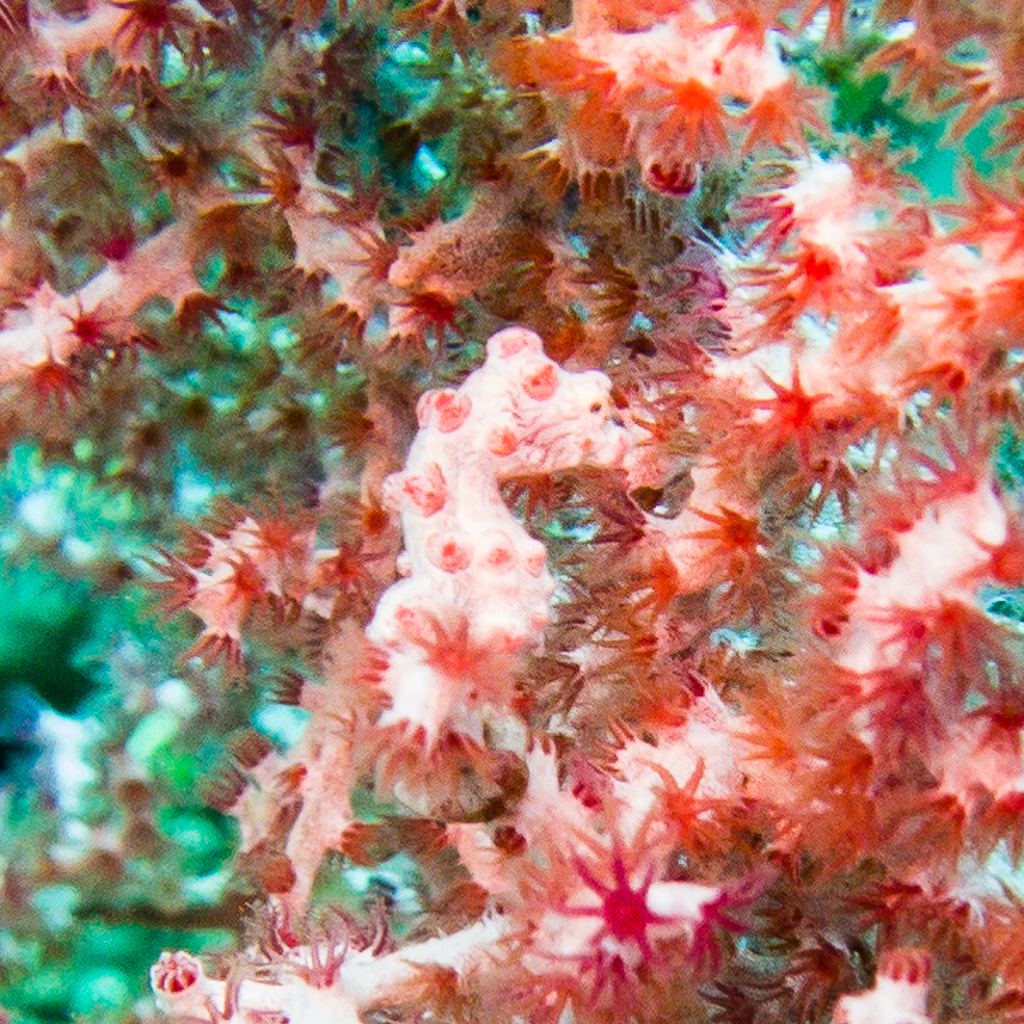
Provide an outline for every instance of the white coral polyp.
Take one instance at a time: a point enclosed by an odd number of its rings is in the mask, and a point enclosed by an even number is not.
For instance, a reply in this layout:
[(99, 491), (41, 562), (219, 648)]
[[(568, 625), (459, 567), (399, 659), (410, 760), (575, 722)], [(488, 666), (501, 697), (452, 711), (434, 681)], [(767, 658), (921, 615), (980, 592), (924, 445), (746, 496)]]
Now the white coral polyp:
[[(913, 951), (901, 955), (910, 966), (910, 977), (897, 969), (892, 977), (885, 969), (880, 970), (873, 989), (854, 995), (846, 995), (839, 1000), (833, 1015), (833, 1024), (932, 1024), (927, 1009), (928, 984), (931, 971), (920, 954)], [(923, 962), (915, 968), (915, 957)]]
[(164, 951), (150, 970), (150, 982), (159, 1010), (171, 1016), (177, 1018), (208, 1019), (208, 1004), (211, 998), (219, 994), (218, 985), (207, 977), (201, 963), (189, 954), (183, 951), (169, 952)]
[(911, 529), (898, 536), (898, 556), (884, 572), (872, 574), (860, 569), (857, 596), (850, 610), (850, 620), (838, 662), (845, 668), (864, 674), (896, 667), (905, 653), (892, 641), (894, 616), (898, 610), (935, 610), (945, 601), (957, 601), (970, 606), (991, 561), (991, 548), (1007, 538), (1007, 513), (985, 478), (970, 492), (929, 505)]

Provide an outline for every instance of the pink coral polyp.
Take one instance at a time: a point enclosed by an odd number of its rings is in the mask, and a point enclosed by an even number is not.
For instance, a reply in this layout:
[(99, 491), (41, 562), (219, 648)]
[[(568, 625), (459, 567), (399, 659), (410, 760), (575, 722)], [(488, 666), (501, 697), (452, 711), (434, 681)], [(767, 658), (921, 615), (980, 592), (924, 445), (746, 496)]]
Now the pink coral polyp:
[(187, 953), (179, 951), (174, 953), (166, 952), (162, 953), (157, 963), (152, 969), (152, 985), (155, 991), (177, 997), (196, 984), (203, 970), (198, 961)]

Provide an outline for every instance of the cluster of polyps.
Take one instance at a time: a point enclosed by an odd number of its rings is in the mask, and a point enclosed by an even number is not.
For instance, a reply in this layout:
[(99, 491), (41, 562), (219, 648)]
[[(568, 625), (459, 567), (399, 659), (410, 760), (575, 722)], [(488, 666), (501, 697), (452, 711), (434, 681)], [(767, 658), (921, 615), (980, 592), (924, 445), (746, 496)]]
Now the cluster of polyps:
[[(643, 169), (645, 184), (661, 192), (680, 196), (693, 190), (697, 181), (696, 164), (730, 148), (729, 131), (740, 127), (746, 134), (744, 149), (769, 141), (779, 145), (793, 143), (803, 148), (803, 127), (823, 128), (807, 92), (799, 88), (783, 62), (767, 18), (760, 21), (751, 9), (750, 24), (743, 27), (717, 19), (705, 4), (681, 5), (654, 24), (643, 10), (617, 4), (613, 14), (604, 3), (576, 3), (572, 27), (563, 31), (517, 41), (507, 68), (514, 81), (546, 89), (564, 108), (557, 139), (534, 151), (534, 157), (555, 157), (579, 178), (605, 169), (620, 170), (631, 155)], [(733, 115), (737, 98), (747, 106), (741, 118)]]
[[(279, 616), (300, 608), (310, 595), (315, 582), (314, 534), (311, 526), (268, 515), (259, 521), (245, 514), (223, 529), (210, 533), (196, 532), (192, 545), (197, 549), (181, 560), (168, 556), (168, 563), (160, 568), (171, 580), (158, 586), (166, 593), (165, 605), (170, 611), (185, 607), (203, 623), (203, 631), (192, 652), (212, 660), (223, 653), (229, 664), (240, 665), (242, 627), (255, 606), (266, 602)], [(330, 553), (322, 553), (319, 557), (323, 561)]]
[(493, 916), (450, 936), (427, 940), (413, 947), (382, 955), (374, 947), (353, 951), (344, 944), (296, 947), (275, 966), (275, 971), (229, 983), (208, 977), (199, 961), (185, 952), (164, 953), (151, 970), (150, 979), (158, 1007), (174, 1019), (225, 1024), (313, 1024), (360, 1024), (362, 1014), (387, 999), (388, 995), (421, 980), (428, 966), (464, 973), (484, 957), (507, 932), (508, 923)]
[[(521, 652), (537, 645), (548, 620), (555, 582), (546, 565), (546, 547), (524, 530), (501, 500), (500, 482), (517, 476), (553, 472), (581, 465), (620, 466), (629, 446), (627, 431), (613, 420), (608, 377), (596, 371), (570, 374), (545, 356), (540, 337), (527, 330), (510, 327), (488, 340), (486, 362), (456, 390), (430, 391), (421, 398), (417, 411), (420, 429), (411, 447), (406, 468), (385, 481), (384, 500), (400, 514), (406, 547), (399, 567), (405, 577), (384, 593), (366, 635), (387, 654), (389, 662), (380, 684), (392, 701), (380, 725), (400, 724), (422, 732), (430, 745), (446, 728), (476, 736), (480, 729), (471, 705), (487, 703), (487, 695), (479, 693), (472, 651)], [(464, 646), (463, 660), (450, 647)], [(438, 655), (438, 644), (449, 649)]]
[[(151, 973), (158, 1005), (173, 1018), (235, 1024), (300, 1024), (327, 1019), (353, 1023), (406, 999), (435, 1007), (447, 984), (457, 991), (488, 984), (488, 974), (509, 982), (537, 1008), (589, 1006), (623, 1020), (647, 997), (672, 1003), (672, 966), (680, 955), (700, 966), (719, 957), (715, 931), (742, 927), (726, 913), (735, 898), (727, 885), (678, 880), (667, 870), (684, 812), (668, 808), (675, 792), (700, 800), (724, 797), (741, 789), (742, 744), (736, 740), (735, 716), (711, 693), (695, 706), (684, 727), (662, 729), (658, 744), (625, 742), (611, 774), (588, 793), (593, 766), (578, 766), (563, 780), (553, 745), (537, 741), (523, 749), (527, 792), (496, 830), (491, 822), (449, 822), (445, 835), (475, 883), (491, 900), (491, 912), (451, 934), (386, 952), (383, 947), (287, 943), (272, 962), (257, 957), (236, 979), (212, 980), (188, 953), (165, 953)], [(523, 651), (540, 642), (555, 585), (541, 543), (529, 536), (500, 499), (502, 479), (582, 465), (622, 466), (630, 451), (630, 433), (616, 421), (609, 404), (610, 383), (602, 373), (567, 373), (545, 357), (538, 336), (514, 327), (490, 338), (486, 363), (457, 389), (431, 392), (419, 402), (420, 427), (405, 468), (385, 481), (386, 499), (402, 516), (404, 578), (385, 592), (366, 635), (384, 654), (380, 683), (391, 703), (376, 724), (377, 732), (418, 732), (431, 746), (453, 732), (483, 742), (483, 709), (503, 696), (498, 689), (475, 693), (488, 679), (473, 659), (486, 650)], [(289, 852), (299, 880), (286, 907), (304, 904), (317, 863), (347, 823), (348, 727), (330, 749), (319, 741), (309, 749), (311, 763), (333, 781), (310, 784)], [(926, 1024), (927, 972), (913, 961), (882, 971), (875, 990), (841, 1000), (835, 1021), (854, 1023), (876, 1008), (907, 1013), (884, 1018)], [(235, 543), (256, 545), (250, 522), (236, 523)], [(331, 718), (323, 706), (313, 716), (322, 723)]]

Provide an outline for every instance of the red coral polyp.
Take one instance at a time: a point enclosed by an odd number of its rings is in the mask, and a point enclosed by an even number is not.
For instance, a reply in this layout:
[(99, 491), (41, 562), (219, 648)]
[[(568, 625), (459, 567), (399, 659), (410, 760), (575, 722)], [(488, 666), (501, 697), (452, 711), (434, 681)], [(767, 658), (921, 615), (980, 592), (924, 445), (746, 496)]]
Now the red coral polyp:
[(647, 961), (652, 953), (648, 932), (651, 926), (663, 920), (648, 909), (647, 897), (655, 872), (654, 865), (649, 865), (640, 881), (635, 884), (631, 879), (621, 851), (613, 851), (609, 882), (598, 877), (587, 863), (579, 857), (574, 858), (575, 869), (588, 888), (598, 895), (601, 904), (595, 909), (565, 908), (562, 912), (569, 916), (595, 917), (600, 923), (600, 929), (594, 940), (595, 945), (599, 945), (602, 936), (607, 935), (620, 942), (632, 944)]

